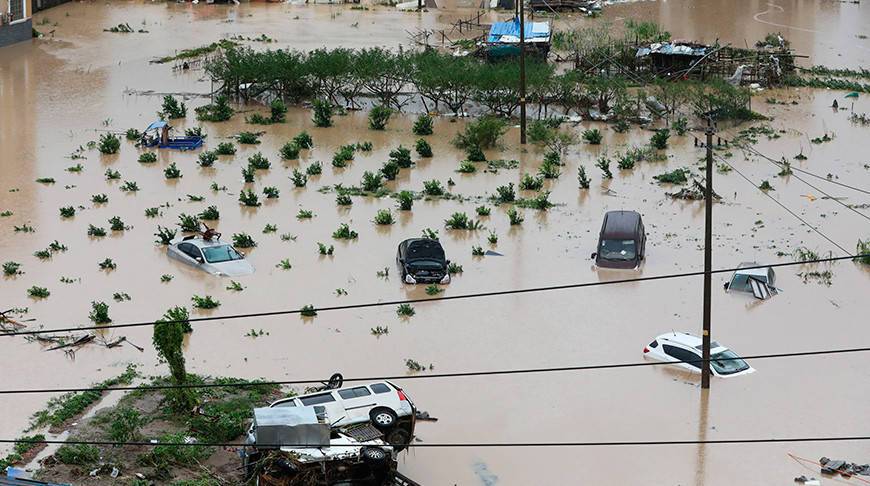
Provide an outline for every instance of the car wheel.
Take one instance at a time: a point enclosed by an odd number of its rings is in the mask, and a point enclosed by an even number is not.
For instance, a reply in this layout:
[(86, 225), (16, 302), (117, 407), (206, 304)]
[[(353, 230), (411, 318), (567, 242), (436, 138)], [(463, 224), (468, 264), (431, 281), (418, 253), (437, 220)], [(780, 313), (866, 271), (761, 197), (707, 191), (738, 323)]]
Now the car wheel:
[(378, 447), (363, 447), (361, 451), (361, 455), (364, 461), (371, 463), (377, 464), (385, 462), (387, 460), (388, 456), (387, 452), (382, 449)]
[(343, 384), (343, 375), (339, 373), (334, 373), (329, 379), (324, 388), (328, 390), (340, 388)]
[(396, 449), (397, 451), (401, 451), (407, 448), (411, 438), (409, 432), (401, 428), (396, 428), (389, 433), (386, 437), (386, 441)]
[(397, 414), (388, 408), (376, 408), (370, 412), (370, 418), (373, 425), (377, 428), (383, 430), (389, 429), (393, 427), (397, 420)]

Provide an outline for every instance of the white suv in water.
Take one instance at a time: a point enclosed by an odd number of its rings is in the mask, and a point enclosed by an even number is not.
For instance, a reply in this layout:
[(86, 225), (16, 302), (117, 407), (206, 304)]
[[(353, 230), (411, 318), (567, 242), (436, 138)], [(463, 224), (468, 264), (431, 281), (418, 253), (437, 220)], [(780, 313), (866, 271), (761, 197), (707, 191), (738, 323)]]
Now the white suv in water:
[[(672, 363), (694, 373), (701, 373), (702, 347), (702, 341), (700, 337), (685, 333), (672, 332), (658, 336), (643, 350), (644, 357), (659, 361)], [(752, 373), (756, 371), (731, 350), (715, 341), (711, 341), (710, 370), (714, 376), (726, 378)]]
[(273, 403), (268, 407), (290, 407), (323, 406), (333, 428), (345, 427), (350, 425), (369, 422), (384, 433), (388, 443), (396, 445), (408, 444), (413, 435), (416, 410), (413, 403), (401, 388), (387, 381), (371, 383), (325, 390), (317, 392), (279, 400)]

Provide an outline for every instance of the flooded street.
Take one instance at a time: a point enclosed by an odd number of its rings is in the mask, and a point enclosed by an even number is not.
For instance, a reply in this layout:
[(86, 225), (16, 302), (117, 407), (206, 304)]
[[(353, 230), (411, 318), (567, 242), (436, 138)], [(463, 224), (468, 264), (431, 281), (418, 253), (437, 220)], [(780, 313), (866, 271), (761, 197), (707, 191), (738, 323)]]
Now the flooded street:
[[(352, 207), (337, 206), (329, 187), (358, 185), (364, 172), (378, 170), (396, 146), (414, 147), (413, 114), (394, 115), (385, 131), (368, 130), (366, 111), (335, 117), (333, 128), (314, 128), (310, 110), (291, 106), (285, 124), (247, 125), (244, 116), (269, 110), (261, 105), (239, 106), (231, 122), (197, 123), (193, 109), (209, 102), (210, 82), (200, 68), (182, 71), (148, 61), (233, 36), (273, 38), (271, 43), (243, 42), (255, 48), (409, 47), (407, 30), (445, 28), (474, 9), (404, 13), (385, 6), (353, 11), (349, 6), (270, 4), (221, 5), (123, 2), (65, 4), (34, 16), (34, 27), (47, 37), (0, 49), (0, 213), (0, 261), (20, 261), (24, 274), (0, 279), (0, 308), (28, 307), (29, 328), (87, 325), (92, 301), (107, 301), (114, 323), (155, 320), (173, 305), (190, 307), (192, 295), (215, 297), (222, 305), (211, 311), (191, 310), (194, 317), (425, 298), (424, 286), (403, 285), (394, 262), (398, 242), (437, 229), (448, 258), (464, 267), (441, 296), (669, 274), (703, 270), (704, 203), (670, 199), (652, 177), (678, 167), (695, 167), (705, 154), (689, 136), (672, 136), (666, 162), (644, 162), (605, 181), (594, 160), (648, 142), (652, 132), (636, 127), (622, 135), (594, 121), (571, 126), (572, 133), (597, 126), (605, 136), (602, 145), (571, 145), (559, 178), (545, 182), (555, 207), (545, 212), (522, 208), (523, 225), (510, 226), (506, 209), (487, 201), (497, 187), (538, 171), (544, 148), (518, 145), (519, 129), (512, 126), (488, 159), (518, 160), (519, 168), (469, 174), (455, 172), (465, 153), (449, 143), (466, 121), (436, 116), (431, 159), (419, 159), (386, 187), (419, 191), (434, 178), (463, 198), (415, 201), (412, 211), (397, 211), (395, 198), (354, 197)], [(435, 368), (420, 374), (639, 362), (646, 343), (670, 330), (701, 333), (702, 277), (693, 277), (413, 305), (417, 315), (402, 320), (393, 306), (322, 312), (312, 319), (296, 315), (197, 322), (185, 345), (189, 373), (280, 380), (405, 374), (407, 358)], [(420, 423), (416, 432), (422, 443), (661, 441), (868, 435), (869, 354), (854, 354), (750, 361), (757, 373), (732, 379), (714, 379), (709, 393), (701, 393), (699, 376), (667, 367), (458, 378), (412, 379), (399, 382), (418, 405), (440, 421)], [(513, 448), (503, 447), (417, 448), (400, 457), (400, 471), (424, 485), (634, 484), (677, 485), (790, 484), (794, 476), (817, 474), (787, 456), (844, 458), (861, 464), (870, 461), (870, 441), (658, 446)], [(846, 262), (777, 268), (778, 296), (763, 302), (721, 290), (729, 275), (713, 275), (713, 338), (744, 355), (870, 346), (870, 267)], [(787, 262), (798, 246), (839, 257), (845, 253), (778, 206), (754, 186), (768, 179), (776, 190), (768, 193), (848, 251), (854, 253), (856, 240), (870, 238), (870, 222), (793, 177), (779, 177), (776, 165), (733, 149), (732, 163), (753, 185), (734, 171), (714, 174), (714, 190), (724, 198), (714, 208), (713, 268), (732, 268), (743, 262)], [(807, 65), (859, 68), (870, 65), (870, 6), (866, 3), (675, 0), (606, 6), (602, 19), (561, 18), (555, 27), (634, 18), (656, 20), (676, 37), (750, 45), (769, 32), (782, 31)], [(770, 117), (777, 139), (759, 135), (756, 149), (772, 158), (865, 190), (870, 188), (869, 127), (849, 122), (849, 112), (829, 108), (836, 92), (801, 88), (765, 91), (752, 98), (753, 109)], [(128, 363), (141, 363), (144, 376), (166, 374), (151, 344), (151, 327), (107, 330), (145, 348), (85, 346), (71, 357), (18, 337), (1, 337), (2, 389), (87, 386), (122, 372)], [(157, 226), (176, 227), (179, 214), (196, 214), (213, 204), (221, 211), (216, 227), (226, 237), (245, 231), (258, 242), (247, 254), (257, 273), (237, 279), (244, 291), (227, 290), (229, 279), (211, 276), (168, 258), (165, 247), (154, 243)], [(177, 129), (203, 126), (208, 150), (244, 131), (265, 131), (259, 145), (242, 145), (207, 169), (196, 165), (198, 152), (159, 150), (157, 163), (139, 164), (140, 149), (124, 139), (118, 155), (84, 149), (85, 160), (70, 160), (70, 154), (107, 131), (141, 130), (156, 119), (164, 93), (184, 96), (189, 116), (172, 122)], [(647, 257), (639, 271), (598, 271), (591, 262), (604, 212), (620, 208), (640, 211), (648, 230)], [(0, 438), (19, 437), (50, 395), (0, 395)], [(237, 203), (246, 160), (259, 151), (273, 163), (270, 170), (258, 171), (253, 188), (278, 187), (281, 196), (252, 209)], [(447, 230), (443, 222), (457, 211), (473, 216), (481, 203), (494, 208), (479, 231)], [(813, 184), (870, 217), (870, 196), (810, 178)], [(279, 148), (304, 129), (313, 136), (314, 146), (297, 160), (281, 161)], [(340, 145), (367, 141), (374, 146), (341, 170), (329, 164)], [(114, 215), (132, 228), (97, 239), (87, 235), (88, 224), (105, 227)], [(296, 189), (289, 176), (318, 160), (324, 171)], [(70, 249), (42, 262), (32, 254), (56, 239)], [(804, 280), (798, 272), (830, 269), (831, 286)], [(330, 236), (344, 222), (360, 235), (349, 243)], [(372, 221), (379, 209), (392, 209), (396, 224), (377, 227)], [(102, 30), (124, 22), (149, 33), (113, 34)], [(589, 190), (578, 190), (577, 169), (582, 164), (593, 182)], [(27, 297), (32, 285), (50, 289), (46, 300)], [(870, 95), (854, 101), (855, 113), (870, 112)], [(162, 170), (175, 162), (182, 178), (167, 181)], [(60, 218), (59, 207), (80, 206), (73, 218)], [(336, 246), (333, 256), (318, 255), (318, 242)], [(722, 126), (719, 135), (731, 139), (743, 127)], [(471, 256), (475, 245), (504, 256)], [(121, 192), (123, 181), (137, 181), (139, 192)], [(118, 269), (102, 271), (97, 264), (109, 256)], [(835, 140), (818, 145), (809, 140), (827, 133)], [(107, 193), (107, 204), (92, 204), (91, 195)], [(299, 209), (314, 211), (310, 221), (295, 218)], [(144, 209), (160, 206), (160, 217), (146, 218)], [(113, 301), (116, 291), (130, 294), (130, 302)], [(105, 180), (107, 168), (121, 173), (120, 180)], [(389, 327), (389, 335), (372, 336), (375, 326)], [(293, 265), (289, 271), (275, 266), (285, 258)], [(78, 174), (64, 170), (79, 163), (85, 168)], [(497, 246), (487, 242), (490, 231), (498, 235)], [(15, 232), (26, 223), (36, 232)]]

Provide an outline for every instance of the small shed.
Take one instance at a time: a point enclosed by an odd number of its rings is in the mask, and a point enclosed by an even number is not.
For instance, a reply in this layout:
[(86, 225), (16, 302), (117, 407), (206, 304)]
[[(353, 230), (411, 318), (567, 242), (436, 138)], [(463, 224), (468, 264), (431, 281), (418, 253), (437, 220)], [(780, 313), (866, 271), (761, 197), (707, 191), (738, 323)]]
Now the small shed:
[[(486, 39), (487, 51), (487, 56), (491, 58), (499, 58), (519, 55), (520, 31), (520, 22), (516, 17), (508, 21), (494, 23), (491, 27)], [(548, 54), (551, 43), (551, 26), (549, 22), (524, 22), (524, 37), (527, 53), (538, 54), (544, 56)]]
[(673, 73), (687, 70), (707, 55), (710, 51), (710, 47), (702, 44), (686, 42), (678, 42), (663, 42), (650, 44), (649, 46), (639, 47), (636, 53), (636, 58), (641, 59), (647, 58), (650, 59), (652, 71), (656, 73)]

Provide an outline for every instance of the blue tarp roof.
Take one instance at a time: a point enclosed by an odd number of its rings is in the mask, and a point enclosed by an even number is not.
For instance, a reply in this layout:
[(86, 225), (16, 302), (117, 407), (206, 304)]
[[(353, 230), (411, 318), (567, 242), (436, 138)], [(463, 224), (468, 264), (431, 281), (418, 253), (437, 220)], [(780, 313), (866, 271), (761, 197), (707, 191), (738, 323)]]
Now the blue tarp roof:
[[(497, 22), (492, 25), (486, 42), (495, 43), (502, 42), (511, 43), (515, 43), (519, 41), (520, 31), (520, 21), (516, 18), (505, 22)], [(524, 31), (524, 35), (525, 39), (530, 41), (548, 39), (551, 35), (549, 22), (525, 22)]]
[(146, 128), (146, 131), (154, 129), (158, 129), (163, 128), (163, 127), (168, 125), (168, 122), (161, 120), (153, 122)]

